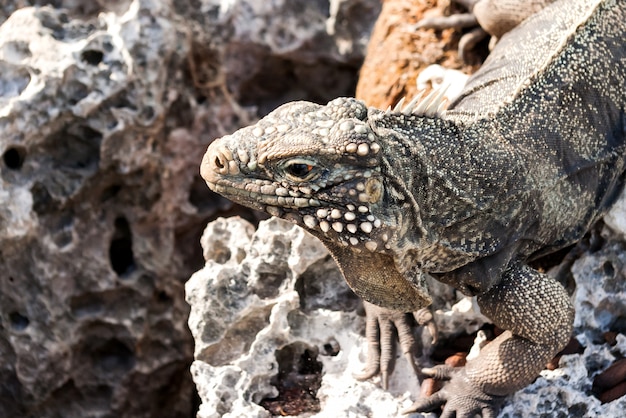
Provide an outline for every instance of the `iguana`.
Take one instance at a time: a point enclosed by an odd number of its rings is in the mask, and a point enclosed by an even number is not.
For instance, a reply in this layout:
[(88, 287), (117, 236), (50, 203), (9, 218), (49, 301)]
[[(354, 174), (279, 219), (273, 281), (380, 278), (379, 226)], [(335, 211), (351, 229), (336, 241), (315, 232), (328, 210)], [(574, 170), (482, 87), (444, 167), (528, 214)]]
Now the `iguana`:
[(626, 147), (626, 0), (558, 0), (503, 36), (480, 70), (470, 78), (462, 95), (442, 111), (437, 97), (415, 100), (387, 111), (370, 108), (356, 99), (340, 98), (323, 105), (299, 101), (283, 105), (255, 124), (211, 143), (203, 159), (200, 172), (212, 190), (240, 203), (298, 223), (326, 245), (352, 289), (365, 300), (390, 310), (413, 312), (431, 303), (424, 279), (427, 274), (469, 295), (476, 295), (481, 311), (505, 332), (482, 349), (479, 356), (460, 369), (434, 368), (427, 373), (448, 381), (441, 391), (412, 405), (412, 411), (429, 411), (446, 403), (442, 416), (492, 416), (505, 396), (533, 382), (545, 363), (570, 340), (574, 311), (564, 287), (547, 275), (528, 266), (529, 261), (578, 241), (616, 199), (624, 184)]

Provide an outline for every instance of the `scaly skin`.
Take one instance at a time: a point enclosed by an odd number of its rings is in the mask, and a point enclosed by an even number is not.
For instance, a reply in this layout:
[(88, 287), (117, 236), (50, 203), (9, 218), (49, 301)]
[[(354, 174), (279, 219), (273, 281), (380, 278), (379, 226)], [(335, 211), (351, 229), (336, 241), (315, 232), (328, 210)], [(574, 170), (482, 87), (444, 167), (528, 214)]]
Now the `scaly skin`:
[(397, 111), (382, 112), (353, 99), (337, 99), (324, 106), (300, 101), (284, 105), (254, 125), (212, 143), (204, 157), (200, 171), (210, 188), (240, 203), (298, 223), (325, 243), (350, 286), (367, 301), (394, 311), (413, 312), (431, 303), (424, 280), (426, 274), (477, 298), (481, 311), (506, 331), (483, 349), (479, 356), (460, 369), (426, 369), (422, 372), (450, 381), (432, 398), (418, 400), (411, 410), (428, 411), (446, 402), (442, 417), (468, 417), (477, 412), (492, 417), (503, 397), (529, 384), (553, 355), (569, 341), (574, 311), (565, 290), (553, 279), (528, 267), (527, 261), (578, 241), (613, 202), (623, 187), (626, 147), (625, 87), (626, 83), (626, 0), (559, 0), (506, 34), (446, 113), (436, 112), (437, 100), (427, 100)]

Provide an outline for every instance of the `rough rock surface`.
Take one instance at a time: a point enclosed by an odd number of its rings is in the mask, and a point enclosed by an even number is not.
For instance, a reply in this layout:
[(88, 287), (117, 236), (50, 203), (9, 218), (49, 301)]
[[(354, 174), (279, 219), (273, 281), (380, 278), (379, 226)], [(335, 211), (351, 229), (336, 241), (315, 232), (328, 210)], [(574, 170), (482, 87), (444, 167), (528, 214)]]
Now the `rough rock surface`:
[(380, 7), (377, 0), (288, 1), (224, 0), (179, 1), (141, 0), (51, 2), (59, 7), (24, 7), (48, 2), (29, 0), (2, 3), (0, 19), (0, 300), (0, 417), (193, 417), (197, 398), (189, 371), (194, 346), (187, 325), (189, 306), (184, 302), (183, 283), (202, 263), (198, 240), (207, 221), (228, 210), (255, 219), (255, 214), (232, 209), (230, 203), (208, 192), (198, 174), (198, 164), (209, 140), (233, 130), (288, 99), (326, 100), (352, 92), (371, 26)]

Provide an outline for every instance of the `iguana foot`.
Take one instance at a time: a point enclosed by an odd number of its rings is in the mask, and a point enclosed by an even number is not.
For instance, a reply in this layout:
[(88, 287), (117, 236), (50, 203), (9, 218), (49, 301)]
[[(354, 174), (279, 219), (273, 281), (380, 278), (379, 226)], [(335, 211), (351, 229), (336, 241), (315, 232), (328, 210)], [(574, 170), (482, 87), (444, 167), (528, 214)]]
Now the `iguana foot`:
[(450, 418), (455, 416), (459, 418), (470, 418), (478, 414), (485, 418), (495, 417), (505, 397), (486, 394), (478, 387), (469, 380), (463, 367), (455, 368), (447, 366), (437, 366), (422, 369), (423, 375), (447, 381), (442, 389), (429, 397), (419, 399), (410, 407), (401, 413), (406, 414), (417, 412), (429, 412), (435, 410), (445, 404), (443, 411), (440, 418)]
[(474, 5), (478, 1), (468, 1), (456, 0), (456, 2), (461, 4), (470, 11), (467, 13), (454, 14), (449, 16), (438, 16), (428, 17), (421, 20), (413, 27), (416, 29), (425, 28), (430, 29), (441, 30), (451, 28), (459, 30), (463, 29), (472, 28), (469, 32), (464, 34), (459, 41), (458, 52), (460, 59), (467, 62), (471, 51), (473, 51), (477, 44), (488, 36), (488, 33), (480, 26), (477, 18), (472, 10)]
[[(382, 387), (387, 390), (395, 352), (394, 337), (394, 327), (397, 331), (398, 338), (402, 352), (417, 377), (419, 372), (414, 359), (413, 353), (415, 345), (415, 339), (409, 314), (380, 307), (364, 301), (364, 305), (366, 313), (366, 337), (368, 344), (367, 358), (364, 372), (353, 376), (359, 380), (366, 380), (380, 373)], [(419, 325), (426, 325), (435, 341), (437, 336), (437, 329), (433, 319), (432, 314), (427, 307), (414, 313), (415, 318)]]
[(459, 42), (459, 56), (466, 62), (468, 54), (476, 44), (489, 35), (492, 36), (489, 47), (490, 51), (502, 36), (514, 28), (527, 18), (556, 0), (525, 0), (509, 1), (487, 0), (453, 0), (468, 10), (468, 13), (454, 14), (449, 16), (433, 17), (423, 19), (416, 24), (414, 28), (430, 28), (438, 30), (449, 28), (462, 29), (476, 27), (474, 29), (462, 36)]

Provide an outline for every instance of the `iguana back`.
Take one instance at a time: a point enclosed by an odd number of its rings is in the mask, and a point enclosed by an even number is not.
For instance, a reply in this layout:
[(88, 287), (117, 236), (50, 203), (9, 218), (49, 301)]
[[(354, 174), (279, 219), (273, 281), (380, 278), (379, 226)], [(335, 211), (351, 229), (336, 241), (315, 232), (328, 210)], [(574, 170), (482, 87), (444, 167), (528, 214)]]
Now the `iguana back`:
[[(482, 249), (483, 256), (502, 251), (528, 257), (553, 251), (578, 240), (612, 203), (623, 188), (626, 141), (625, 93), (626, 79), (626, 15), (623, 1), (592, 1), (577, 0), (556, 2), (503, 37), (482, 68), (469, 80), (465, 90), (443, 117), (459, 127), (458, 138), (420, 142), (422, 149), (414, 154), (426, 159), (417, 166), (430, 165), (435, 172), (430, 177), (445, 179), (446, 187), (428, 188), (430, 195), (415, 187), (421, 209), (426, 230), (437, 231), (458, 250), (464, 250), (454, 242), (468, 234), (463, 231), (479, 231), (479, 236), (465, 246), (467, 253)], [(515, 245), (515, 249), (505, 249), (506, 245)], [(445, 271), (453, 266), (439, 266)]]

